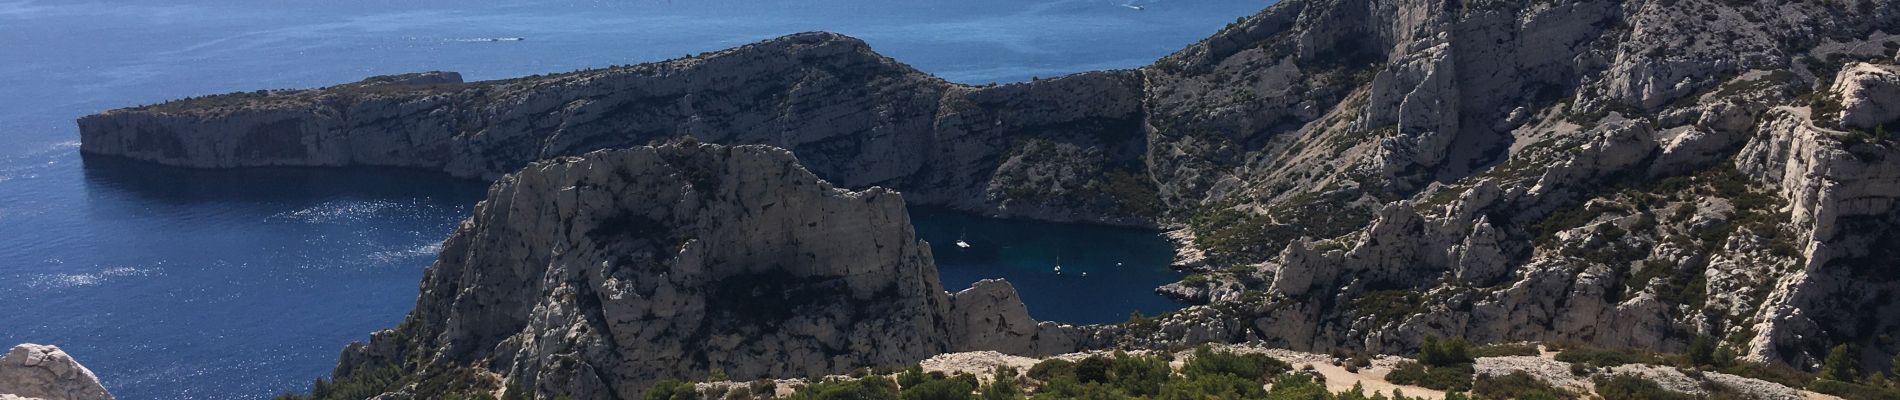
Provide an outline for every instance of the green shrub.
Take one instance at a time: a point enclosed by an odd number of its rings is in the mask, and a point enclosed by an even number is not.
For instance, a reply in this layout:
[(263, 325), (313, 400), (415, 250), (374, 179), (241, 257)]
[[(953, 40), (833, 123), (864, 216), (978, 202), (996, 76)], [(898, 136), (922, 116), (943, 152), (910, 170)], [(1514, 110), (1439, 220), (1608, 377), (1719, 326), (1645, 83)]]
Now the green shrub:
[(873, 376), (867, 378), (851, 380), (829, 380), (810, 384), (789, 398), (795, 400), (896, 400), (900, 399), (897, 385), (889, 379), (881, 377)]
[(770, 397), (777, 392), (777, 382), (770, 379), (759, 379), (748, 384), (748, 390), (752, 393), (766, 397)]
[(1212, 281), (1205, 274), (1197, 273), (1192, 273), (1185, 276), (1180, 282), (1183, 286), (1197, 286), (1206, 284)]
[(1161, 387), (1157, 400), (1193, 400), (1216, 399), (1256, 399), (1266, 396), (1266, 392), (1261, 388), (1261, 380), (1223, 373), (1212, 373), (1182, 378), (1172, 379)]
[(530, 400), (534, 397), (522, 386), (520, 381), (516, 380), (516, 381), (511, 382), (506, 386), (506, 390), (501, 400)]
[(1049, 359), (1033, 365), (1027, 373), (1027, 376), (1038, 381), (1047, 382), (1052, 381), (1059, 377), (1068, 377), (1072, 378), (1076, 375), (1075, 367), (1075, 363), (1061, 359)]
[(1688, 351), (1687, 356), (1690, 362), (1695, 366), (1702, 366), (1707, 365), (1712, 366), (1727, 362), (1724, 360), (1718, 360), (1716, 356), (1716, 345), (1713, 339), (1706, 335), (1698, 335), (1691, 341)]
[[(959, 375), (958, 377), (946, 378), (934, 376), (913, 386), (906, 386), (902, 389), (900, 399), (905, 400), (971, 400), (975, 398), (973, 392), (976, 387), (976, 380), (968, 375)], [(969, 377), (967, 380), (961, 377)]]
[(1393, 383), (1419, 386), (1439, 390), (1451, 390), (1468, 391), (1472, 387), (1474, 368), (1469, 364), (1465, 364), (1445, 366), (1428, 366), (1415, 362), (1408, 361), (1400, 363), (1386, 376), (1386, 380)]
[(1821, 393), (1837, 396), (1847, 400), (1867, 400), (1900, 399), (1900, 390), (1892, 387), (1883, 387), (1826, 379), (1819, 379), (1808, 385), (1808, 389)]
[(1539, 350), (1536, 344), (1526, 343), (1508, 343), (1506, 344), (1494, 344), (1479, 346), (1471, 350), (1471, 355), (1477, 358), (1492, 357), (1515, 356), (1535, 356), (1540, 354)]
[(1108, 383), (1111, 381), (1110, 372), (1114, 364), (1112, 360), (1098, 355), (1085, 358), (1075, 364), (1074, 376), (1079, 382), (1088, 383)]
[(1628, 349), (1604, 349), (1585, 347), (1570, 347), (1560, 352), (1554, 357), (1558, 361), (1573, 363), (1580, 363), (1598, 367), (1611, 367), (1628, 364), (1664, 364), (1661, 360), (1654, 356), (1644, 352)]
[(1058, 376), (1044, 383), (1031, 398), (1040, 400), (1047, 399), (1097, 399), (1102, 400), (1131, 399), (1133, 398), (1117, 389), (1101, 383), (1080, 383), (1075, 377), (1071, 376)]
[(1556, 239), (1556, 233), (1584, 226), (1601, 216), (1608, 209), (1600, 207), (1590, 207), (1586, 205), (1579, 205), (1554, 211), (1542, 220), (1533, 225), (1533, 230), (1538, 234), (1534, 242), (1539, 244), (1550, 243)]
[(320, 378), (314, 381), (308, 395), (283, 394), (273, 398), (279, 400), (350, 400), (370, 398), (393, 390), (400, 386), (404, 379), (399, 368), (392, 365), (378, 368), (360, 369), (347, 376), (331, 381)]
[(1304, 373), (1280, 375), (1274, 382), (1267, 394), (1267, 399), (1280, 400), (1330, 400), (1335, 396), (1327, 390), (1323, 383), (1317, 381), (1310, 375)]
[(1597, 394), (1606, 400), (1697, 400), (1696, 396), (1665, 389), (1655, 382), (1633, 375), (1620, 374), (1605, 378), (1599, 378), (1595, 380)]
[(1263, 354), (1239, 354), (1227, 352), (1216, 352), (1206, 345), (1195, 349), (1194, 357), (1183, 367), (1183, 374), (1190, 378), (1196, 378), (1212, 375), (1223, 374), (1261, 382), (1267, 381), (1271, 377), (1285, 372), (1291, 369), (1290, 365), (1282, 361)]
[(995, 369), (992, 382), (981, 389), (981, 398), (985, 400), (1019, 400), (1025, 397), (1015, 368), (1005, 366)]
[(1814, 380), (1813, 375), (1782, 364), (1770, 364), (1751, 362), (1738, 362), (1718, 370), (1724, 373), (1778, 383), (1790, 387), (1803, 387)]
[(1031, 368), (1029, 376), (1045, 383), (1037, 392), (1037, 399), (1052, 396), (1056, 398), (1069, 398), (1095, 396), (1147, 397), (1156, 395), (1164, 384), (1171, 378), (1172, 370), (1167, 361), (1159, 357), (1147, 356), (1133, 356), (1118, 351), (1112, 356), (1095, 355), (1081, 360), (1072, 364), (1057, 360), (1044, 361)]
[[(903, 388), (907, 388), (921, 384), (932, 379), (930, 375), (925, 374), (920, 365), (913, 364), (895, 376), (898, 385)], [(941, 379), (940, 373), (936, 378)]]
[(1471, 355), (1469, 343), (1459, 336), (1441, 340), (1435, 337), (1427, 336), (1417, 357), (1419, 362), (1436, 367), (1470, 364), (1476, 360)]
[(697, 400), (698, 396), (695, 390), (694, 384), (675, 379), (665, 379), (657, 382), (650, 387), (642, 396), (642, 400)]
[(1578, 398), (1577, 394), (1569, 391), (1557, 388), (1522, 371), (1516, 371), (1508, 375), (1500, 376), (1480, 375), (1473, 381), (1472, 392), (1481, 398), (1504, 400), (1508, 399), (1527, 400), (1565, 400)]
[(1407, 290), (1378, 290), (1364, 292), (1349, 302), (1349, 308), (1353, 310), (1362, 316), (1371, 316), (1376, 322), (1385, 323), (1399, 320), (1408, 316), (1424, 312), (1424, 303), (1417, 291)]
[(1158, 394), (1161, 386), (1170, 379), (1173, 372), (1167, 361), (1154, 357), (1134, 357), (1118, 352), (1110, 364), (1108, 383), (1112, 384), (1126, 393), (1133, 396), (1152, 396)]
[(1819, 379), (1851, 383), (1857, 381), (1859, 374), (1857, 366), (1851, 355), (1853, 350), (1845, 343), (1832, 348), (1824, 360)]

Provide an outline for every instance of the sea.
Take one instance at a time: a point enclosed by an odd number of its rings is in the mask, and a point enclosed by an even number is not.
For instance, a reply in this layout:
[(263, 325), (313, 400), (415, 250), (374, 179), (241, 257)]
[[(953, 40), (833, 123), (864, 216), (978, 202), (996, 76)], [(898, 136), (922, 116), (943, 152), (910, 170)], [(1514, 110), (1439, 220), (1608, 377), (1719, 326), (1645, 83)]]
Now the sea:
[[(487, 184), (425, 171), (371, 168), (200, 170), (163, 167), (117, 159), (80, 156), (75, 119), (91, 113), (183, 97), (259, 89), (319, 87), (381, 74), (434, 70), (458, 71), (473, 81), (663, 60), (806, 31), (833, 31), (861, 38), (881, 53), (951, 81), (974, 84), (1015, 82), (1086, 71), (1144, 66), (1270, 4), (1261, 0), (675, 0), (564, 1), (164, 0), (0, 0), (0, 348), (26, 342), (59, 345), (86, 365), (121, 399), (252, 399), (305, 391), (313, 380), (327, 375), (344, 345), (399, 322), (414, 303), (421, 271), (435, 260), (441, 241), (481, 198)], [(1183, 306), (1153, 294), (1153, 287), (1181, 278), (1166, 267), (1172, 249), (1156, 232), (1112, 227), (992, 219), (940, 209), (916, 208), (911, 215), (921, 237), (932, 243), (945, 287), (954, 291), (982, 278), (1007, 278), (1021, 291), (1032, 317), (1074, 323), (1116, 322), (1135, 312), (1155, 314)]]

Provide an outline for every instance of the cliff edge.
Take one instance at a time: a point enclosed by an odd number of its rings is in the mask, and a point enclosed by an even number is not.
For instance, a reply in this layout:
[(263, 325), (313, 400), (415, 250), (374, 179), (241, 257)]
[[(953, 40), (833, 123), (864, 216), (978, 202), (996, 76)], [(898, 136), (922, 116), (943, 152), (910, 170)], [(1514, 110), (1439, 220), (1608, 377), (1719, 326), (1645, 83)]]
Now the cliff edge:
[[(985, 281), (955, 295), (943, 291), (928, 246), (915, 238), (902, 195), (882, 188), (842, 190), (808, 172), (788, 151), (771, 147), (680, 144), (593, 152), (538, 162), (496, 181), (485, 200), (445, 243), (439, 260), (426, 271), (416, 308), (399, 327), (347, 348), (335, 373), (339, 380), (392, 367), (411, 378), (389, 392), (425, 398), (473, 390), (529, 390), (542, 396), (571, 395), (578, 399), (630, 398), (662, 378), (701, 378), (716, 370), (733, 379), (824, 375), (865, 367), (898, 366), (951, 351), (994, 350), (1027, 355), (1072, 352), (1092, 339), (1082, 329), (1031, 320), (1007, 282)], [(445, 376), (476, 388), (435, 387), (428, 383)]]

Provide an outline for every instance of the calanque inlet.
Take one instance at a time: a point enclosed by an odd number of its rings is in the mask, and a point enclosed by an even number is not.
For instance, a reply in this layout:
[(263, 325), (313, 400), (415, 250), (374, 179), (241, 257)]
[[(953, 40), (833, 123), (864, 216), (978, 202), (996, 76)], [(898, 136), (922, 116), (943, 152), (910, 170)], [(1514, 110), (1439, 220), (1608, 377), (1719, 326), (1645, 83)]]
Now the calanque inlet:
[[(406, 320), (343, 349), (332, 376), (296, 399), (1081, 398), (1762, 398), (1900, 399), (1900, 209), (1900, 30), (1900, 2), (1885, 0), (1562, 0), (1556, 1), (1284, 0), (1145, 67), (982, 86), (950, 83), (878, 54), (859, 39), (831, 33), (803, 33), (662, 62), (490, 81), (465, 81), (454, 71), (384, 76), (324, 88), (231, 93), (107, 111), (78, 120), (83, 153), (192, 168), (385, 166), (420, 169), (492, 181), (486, 197), (445, 241)], [(1191, 274), (1156, 290), (1195, 306), (1115, 324), (1075, 325), (1033, 320), (1010, 283), (993, 279), (947, 293), (929, 246), (917, 239), (906, 205), (938, 206), (987, 216), (1155, 229), (1178, 244), (1175, 267)], [(24, 344), (0, 360), (0, 398), (109, 398), (95, 377), (56, 348)]]

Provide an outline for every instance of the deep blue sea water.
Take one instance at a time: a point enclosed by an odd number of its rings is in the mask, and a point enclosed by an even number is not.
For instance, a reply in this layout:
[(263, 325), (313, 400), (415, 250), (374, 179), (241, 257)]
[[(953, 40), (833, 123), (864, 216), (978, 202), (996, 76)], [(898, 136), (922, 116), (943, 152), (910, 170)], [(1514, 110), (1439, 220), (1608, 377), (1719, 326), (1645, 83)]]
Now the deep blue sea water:
[[(985, 218), (975, 215), (928, 207), (914, 207), (909, 211), (919, 236), (930, 243), (945, 290), (959, 291), (984, 278), (1005, 278), (1018, 289), (1033, 318), (1074, 323), (1106, 323), (1126, 321), (1132, 311), (1152, 315), (1181, 308), (1181, 304), (1152, 293), (1154, 287), (1181, 279), (1181, 274), (1168, 267), (1173, 255), (1172, 245), (1151, 231), (1076, 224), (1061, 224)], [(971, 245), (967, 249), (954, 245), (958, 239)]]
[[(1144, 12), (1123, 7), (1123, 0), (928, 0), (475, 1), (0, 0), (0, 347), (27, 341), (60, 345), (91, 367), (121, 399), (255, 399), (305, 388), (310, 380), (327, 374), (343, 344), (397, 323), (413, 304), (421, 270), (434, 259), (436, 246), (483, 192), (485, 185), (423, 172), (382, 169), (267, 169), (216, 171), (178, 169), (79, 156), (74, 118), (93, 112), (180, 97), (242, 90), (323, 86), (380, 74), (430, 70), (457, 70), (470, 79), (488, 79), (666, 59), (802, 31), (831, 30), (863, 38), (880, 52), (953, 81), (972, 83), (1019, 81), (1087, 70), (1141, 66), (1268, 5), (1264, 0), (1143, 0)], [(1178, 307), (1148, 290), (1177, 277), (1165, 268), (1169, 247), (1150, 232), (1086, 226), (991, 220), (921, 208), (913, 216), (923, 238), (933, 241), (946, 287), (959, 290), (978, 278), (1005, 277), (1024, 291), (1032, 316), (1074, 323), (1120, 321), (1133, 309), (1151, 313)], [(469, 42), (489, 37), (524, 37), (520, 42)], [(949, 245), (960, 237), (977, 245), (968, 251)]]

